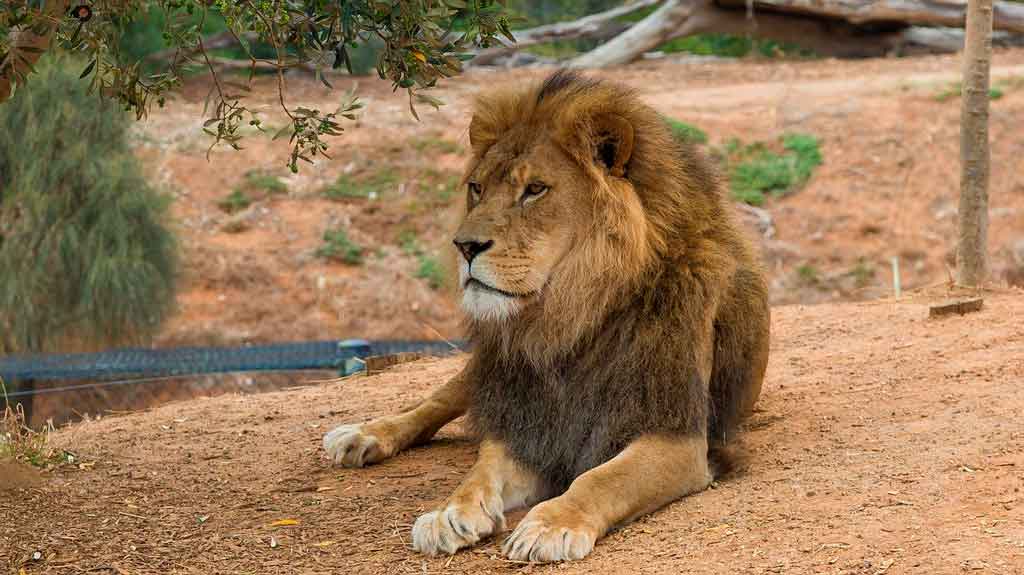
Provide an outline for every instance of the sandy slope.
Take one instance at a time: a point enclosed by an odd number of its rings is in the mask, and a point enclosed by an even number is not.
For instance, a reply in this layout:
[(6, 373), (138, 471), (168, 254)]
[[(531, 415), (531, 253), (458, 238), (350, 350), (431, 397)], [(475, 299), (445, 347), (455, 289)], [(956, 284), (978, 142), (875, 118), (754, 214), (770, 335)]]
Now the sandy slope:
[[(450, 493), (472, 461), (474, 449), (454, 424), (433, 443), (366, 470), (328, 469), (319, 449), (320, 435), (331, 426), (389, 412), (457, 371), (460, 359), (407, 364), (382, 375), (252, 396), (231, 395), (170, 404), (147, 412), (76, 424), (57, 432), (53, 440), (79, 454), (87, 469), (66, 469), (45, 475), (34, 487), (0, 495), (0, 569), (30, 573), (526, 573), (827, 573), (868, 574), (1024, 573), (1024, 384), (1024, 292), (988, 293), (985, 311), (968, 316), (929, 321), (925, 295), (906, 301), (775, 308), (772, 358), (763, 398), (740, 443), (747, 457), (738, 474), (712, 489), (676, 503), (602, 540), (588, 560), (560, 566), (529, 566), (502, 561), (493, 541), (450, 558), (425, 559), (408, 549), (411, 522)], [(282, 518), (298, 520), (295, 526), (269, 526)]]

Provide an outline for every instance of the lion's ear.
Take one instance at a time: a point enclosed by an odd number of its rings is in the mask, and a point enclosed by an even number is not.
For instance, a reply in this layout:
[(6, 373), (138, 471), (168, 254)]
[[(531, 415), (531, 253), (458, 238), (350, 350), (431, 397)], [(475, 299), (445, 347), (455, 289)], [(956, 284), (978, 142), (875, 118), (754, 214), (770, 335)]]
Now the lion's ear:
[(475, 153), (481, 155), (495, 142), (497, 137), (494, 122), (486, 120), (479, 114), (475, 114), (472, 118), (469, 128), (469, 134), (470, 144)]
[(634, 128), (626, 118), (620, 115), (608, 113), (594, 118), (592, 128), (595, 161), (606, 167), (612, 176), (621, 177), (625, 175), (625, 168), (633, 152), (634, 140)]

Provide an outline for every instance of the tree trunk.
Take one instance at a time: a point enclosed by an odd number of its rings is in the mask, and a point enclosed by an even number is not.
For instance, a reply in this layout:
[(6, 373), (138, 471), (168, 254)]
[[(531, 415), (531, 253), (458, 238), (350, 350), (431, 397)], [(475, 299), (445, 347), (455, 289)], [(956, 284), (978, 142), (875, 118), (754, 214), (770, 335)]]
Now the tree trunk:
[(700, 5), (707, 4), (710, 0), (668, 0), (659, 8), (627, 31), (617, 36), (610, 41), (574, 59), (569, 65), (576, 67), (600, 67), (631, 62), (643, 53), (652, 50), (676, 36), (678, 31)]
[(993, 0), (969, 0), (963, 61), (963, 74), (961, 120), (961, 188), (959, 204), (959, 237), (957, 253), (957, 284), (975, 287), (985, 281), (988, 271), (987, 241), (988, 213), (989, 152), (988, 130), (991, 41), (993, 22)]
[[(0, 62), (0, 103), (4, 102), (12, 95), (13, 85), (19, 78), (24, 78), (30, 72), (31, 68), (48, 49), (55, 33), (60, 20), (65, 17), (69, 9), (70, 0), (48, 0), (42, 14), (48, 25), (43, 33), (38, 35), (27, 29), (16, 30), (12, 50)], [(24, 58), (28, 63), (23, 62), (20, 58)], [(23, 51), (27, 47), (31, 51)]]

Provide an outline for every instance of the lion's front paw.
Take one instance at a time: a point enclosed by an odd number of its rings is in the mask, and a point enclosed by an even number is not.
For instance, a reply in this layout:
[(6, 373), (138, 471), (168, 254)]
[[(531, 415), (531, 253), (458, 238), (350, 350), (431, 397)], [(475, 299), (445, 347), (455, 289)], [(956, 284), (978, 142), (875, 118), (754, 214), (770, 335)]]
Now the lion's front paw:
[(381, 439), (366, 429), (366, 425), (351, 424), (340, 426), (325, 434), (323, 441), (323, 446), (331, 462), (335, 465), (352, 468), (378, 462), (392, 455), (387, 447)]
[(569, 513), (559, 510), (556, 499), (537, 506), (526, 515), (505, 542), (502, 551), (509, 559), (523, 561), (549, 562), (581, 559), (591, 552), (598, 536), (597, 530), (590, 526), (579, 517), (579, 513)]
[(492, 498), (494, 500), (463, 504), (450, 504), (444, 508), (420, 516), (415, 523), (412, 531), (413, 547), (416, 551), (433, 556), (442, 553), (454, 554), (457, 550), (471, 545), (485, 537), (504, 528), (505, 522), (500, 499)]

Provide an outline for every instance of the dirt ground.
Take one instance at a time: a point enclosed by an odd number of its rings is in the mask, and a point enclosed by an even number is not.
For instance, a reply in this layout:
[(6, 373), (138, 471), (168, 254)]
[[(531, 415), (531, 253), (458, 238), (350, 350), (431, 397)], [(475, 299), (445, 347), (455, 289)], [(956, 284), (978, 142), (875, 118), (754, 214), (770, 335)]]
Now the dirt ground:
[[(330, 470), (320, 451), (320, 436), (332, 426), (391, 412), (457, 371), (460, 359), (407, 364), (382, 375), (258, 394), (245, 393), (299, 383), (234, 377), (196, 381), (194, 393), (222, 395), (96, 418), (100, 403), (75, 406), (95, 416), (57, 431), (51, 441), (77, 455), (77, 465), (43, 473), (0, 465), (0, 572), (25, 573), (635, 573), (1024, 574), (1024, 384), (1024, 292), (1003, 286), (987, 292), (984, 312), (932, 321), (926, 311), (948, 278), (956, 226), (959, 99), (937, 97), (959, 78), (957, 57), (835, 61), (644, 62), (599, 74), (628, 83), (660, 111), (708, 131), (709, 150), (732, 139), (773, 141), (788, 131), (819, 136), (825, 162), (799, 192), (766, 203), (776, 233), (760, 238), (772, 280), (774, 342), (765, 394), (740, 443), (746, 460), (735, 476), (610, 535), (584, 562), (536, 567), (503, 561), (493, 541), (450, 558), (423, 559), (408, 548), (414, 518), (444, 500), (473, 461), (474, 448), (455, 423), (430, 444), (363, 471)], [(469, 105), (480, 89), (541, 77), (548, 69), (473, 72), (447, 82), (437, 95), (448, 103), (438, 112), (421, 109), (421, 123), (409, 116), (406, 96), (375, 80), (359, 79), (357, 91), (367, 103), (366, 113), (332, 148), (332, 158), (288, 174), (285, 143), (252, 133), (241, 152), (214, 150), (207, 161), (201, 114), (206, 86), (196, 83), (137, 129), (137, 151), (155, 181), (171, 194), (185, 262), (177, 312), (157, 339), (157, 345), (196, 345), (334, 338), (429, 338), (458, 336), (458, 316), (448, 287), (432, 288), (420, 272), (425, 257), (445, 263), (460, 192), (451, 188), (466, 158)], [(1005, 95), (991, 104), (993, 133), (990, 248), (996, 285), (1024, 274), (1024, 49), (995, 55), (993, 77)], [(280, 177), (288, 191), (260, 198), (240, 215), (225, 214), (217, 205), (254, 169)], [(348, 265), (315, 257), (325, 231), (339, 227), (365, 249), (363, 265)], [(332, 109), (355, 80), (340, 78), (330, 94), (310, 79), (289, 79), (291, 103)], [(326, 199), (322, 190), (341, 176), (362, 180), (387, 175), (378, 198)], [(250, 103), (263, 110), (271, 133), (282, 125), (271, 82), (259, 80)], [(904, 285), (918, 294), (890, 301), (892, 256), (900, 257)], [(160, 389), (119, 403), (130, 410), (182, 397)]]
[(1024, 393), (1024, 291), (987, 291), (984, 311), (960, 317), (928, 320), (928, 304), (941, 299), (938, 294), (869, 302), (774, 308), (772, 354), (763, 396), (739, 443), (745, 461), (733, 476), (611, 534), (583, 561), (552, 566), (511, 563), (497, 555), (500, 538), (450, 557), (427, 559), (410, 551), (410, 527), (417, 516), (443, 501), (471, 465), (475, 448), (453, 423), (434, 442), (363, 470), (329, 468), (319, 446), (322, 434), (333, 426), (391, 412), (457, 372), (462, 358), (407, 363), (383, 374), (256, 395), (229, 395), (169, 404), (148, 411), (78, 423), (55, 432), (52, 442), (75, 453), (80, 464), (41, 474), (0, 495), (0, 568), (13, 573), (343, 573), (347, 574), (614, 573), (814, 573), (870, 575), (982, 573), (1024, 574), (1024, 429), (1020, 424)]

